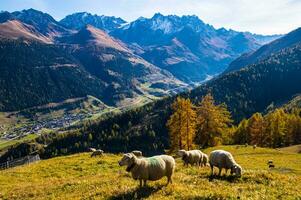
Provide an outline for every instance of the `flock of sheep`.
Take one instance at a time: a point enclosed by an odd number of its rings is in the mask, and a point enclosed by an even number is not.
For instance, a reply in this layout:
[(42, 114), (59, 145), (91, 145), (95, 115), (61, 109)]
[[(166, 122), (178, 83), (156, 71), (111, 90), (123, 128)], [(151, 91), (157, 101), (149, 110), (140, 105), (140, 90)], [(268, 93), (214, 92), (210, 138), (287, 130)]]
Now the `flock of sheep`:
[[(124, 154), (121, 160), (118, 162), (120, 166), (126, 166), (126, 171), (131, 173), (133, 178), (140, 181), (140, 187), (145, 186), (147, 181), (155, 181), (167, 176), (167, 185), (172, 182), (172, 177), (174, 173), (176, 165), (175, 159), (171, 156), (167, 155), (159, 155), (151, 157), (143, 157), (141, 151), (132, 151), (132, 152)], [(183, 161), (185, 166), (192, 165), (201, 166), (208, 166), (208, 161), (211, 168), (211, 175), (213, 175), (213, 168), (217, 167), (219, 170), (218, 174), (220, 177), (222, 169), (225, 169), (227, 175), (228, 170), (231, 169), (231, 175), (235, 174), (236, 176), (240, 177), (242, 173), (242, 169), (240, 165), (237, 164), (233, 157), (231, 153), (223, 150), (215, 150), (210, 153), (209, 158), (206, 154), (199, 150), (192, 150), (188, 151), (184, 150), (178, 150), (177, 156), (181, 157)], [(104, 151), (91, 148), (92, 153), (91, 157), (98, 155), (102, 155)]]

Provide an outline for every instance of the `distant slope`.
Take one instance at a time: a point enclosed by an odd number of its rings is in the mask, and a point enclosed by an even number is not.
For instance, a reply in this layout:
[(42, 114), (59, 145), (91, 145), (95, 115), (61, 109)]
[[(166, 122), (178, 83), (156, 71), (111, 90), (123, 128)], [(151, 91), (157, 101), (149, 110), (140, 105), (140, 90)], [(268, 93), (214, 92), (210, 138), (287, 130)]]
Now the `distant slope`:
[(223, 75), (216, 79), (209, 82), (203, 86), (192, 91), (189, 97), (198, 98), (207, 93), (212, 92), (215, 98), (220, 102), (225, 102), (232, 112), (233, 117), (240, 120), (245, 117), (249, 117), (253, 113), (263, 111), (267, 106), (273, 102), (283, 102), (289, 100), (296, 94), (301, 93), (301, 43), (291, 48), (285, 49), (254, 65), (251, 65), (240, 70)]
[(34, 42), (26, 43), (19, 41), (4, 40), (0, 42), (0, 61), (1, 65), (0, 82), (0, 111), (8, 111), (17, 110), (38, 105), (45, 104), (49, 102), (61, 101), (65, 99), (85, 96), (89, 94), (101, 98), (105, 87), (103, 83), (85, 71), (80, 64), (64, 51), (52, 45), (47, 45)]
[(233, 71), (238, 70), (243, 67), (248, 65), (253, 64), (268, 57), (270, 55), (274, 53), (276, 53), (285, 48), (291, 47), (301, 42), (301, 28), (299, 28), (282, 37), (270, 43), (263, 46), (259, 49), (257, 51), (245, 54), (240, 57), (232, 62), (226, 70), (225, 73)]
[(32, 41), (37, 41), (43, 43), (52, 43), (52, 40), (41, 34), (33, 27), (29, 25), (23, 23), (17, 20), (10, 20), (0, 24), (0, 38), (11, 39), (20, 39)]
[(293, 97), (293, 98), (283, 105), (282, 106), (285, 110), (289, 110), (290, 111), (294, 109), (295, 108), (300, 108), (301, 110), (301, 94), (299, 94)]
[(282, 151), (290, 153), (301, 153), (301, 145), (295, 145), (291, 146), (282, 148), (279, 149)]
[[(148, 94), (156, 96), (162, 96), (170, 93), (168, 91), (180, 86), (185, 86), (185, 84), (173, 77), (170, 73), (159, 68), (149, 63), (140, 57), (136, 55), (122, 42), (110, 36), (105, 32), (90, 25), (88, 25), (69, 37), (62, 38), (61, 43), (68, 44), (67, 47), (68, 51), (81, 62), (87, 71), (101, 80), (108, 86), (105, 92), (105, 102), (109, 104), (115, 104), (124, 99), (138, 96)], [(146, 86), (145, 83), (153, 87)], [(155, 88), (157, 92), (152, 92)], [(165, 88), (165, 91), (160, 88)]]
[(12, 17), (22, 22), (30, 25), (36, 28), (39, 32), (47, 37), (54, 39), (63, 35), (70, 33), (70, 30), (67, 29), (57, 22), (53, 17), (46, 13), (33, 9), (27, 9), (29, 10), (16, 11), (11, 13)]

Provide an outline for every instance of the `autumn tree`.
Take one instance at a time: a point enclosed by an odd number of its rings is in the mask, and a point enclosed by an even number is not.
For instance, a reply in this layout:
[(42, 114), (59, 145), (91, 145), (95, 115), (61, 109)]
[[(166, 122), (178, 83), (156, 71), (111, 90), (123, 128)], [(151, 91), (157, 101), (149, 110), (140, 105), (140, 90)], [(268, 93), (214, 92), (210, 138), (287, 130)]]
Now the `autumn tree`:
[(247, 135), (248, 135), (250, 139), (247, 141), (245, 142), (249, 142), (252, 144), (256, 144), (262, 147), (265, 142), (266, 137), (265, 136), (265, 122), (263, 117), (260, 113), (256, 113), (252, 115), (252, 117), (248, 120), (247, 131)]
[(285, 142), (284, 140), (285, 146), (287, 146), (293, 144), (300, 144), (301, 142), (301, 123), (300, 110), (298, 109), (293, 109), (290, 114), (287, 115), (286, 122), (286, 129)]
[(233, 137), (234, 137), (233, 139), (235, 144), (242, 144), (249, 143), (250, 139), (250, 136), (249, 136), (247, 128), (248, 128), (248, 121), (247, 119), (243, 119), (239, 124), (234, 132)]
[(277, 109), (273, 112), (272, 112), (265, 116), (266, 124), (267, 122), (266, 130), (267, 142), (268, 146), (273, 147), (277, 147), (284, 146), (284, 140), (286, 133), (286, 114), (283, 109)]
[(195, 137), (196, 115), (195, 111), (193, 110), (193, 106), (190, 100), (179, 97), (178, 97), (172, 105), (173, 114), (171, 115), (169, 121), (168, 119), (167, 126), (169, 131), (171, 150), (181, 149), (185, 149), (189, 150), (192, 149), (193, 145), (193, 141)]
[(226, 105), (224, 104), (215, 105), (215, 102), (211, 94), (207, 94), (201, 101), (197, 107), (197, 130), (196, 143), (202, 146), (214, 146), (222, 143), (222, 138), (226, 138), (232, 121), (230, 112), (227, 109)]

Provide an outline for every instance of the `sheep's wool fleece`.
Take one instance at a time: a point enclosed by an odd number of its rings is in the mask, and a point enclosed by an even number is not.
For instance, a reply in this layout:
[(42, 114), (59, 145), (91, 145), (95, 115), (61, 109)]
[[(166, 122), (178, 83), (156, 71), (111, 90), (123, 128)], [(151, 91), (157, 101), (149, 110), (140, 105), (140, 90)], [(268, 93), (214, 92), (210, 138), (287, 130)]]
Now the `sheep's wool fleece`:
[(231, 153), (223, 150), (214, 150), (216, 151), (212, 151), (209, 157), (209, 161), (210, 165), (215, 166), (220, 168), (224, 168), (229, 169), (233, 166), (237, 164), (236, 163)]
[(174, 159), (170, 156), (165, 155), (161, 155), (159, 156), (153, 156), (153, 157), (137, 159), (137, 163), (135, 167), (131, 170), (133, 178), (135, 179), (152, 180), (158, 180), (165, 176), (170, 176), (173, 172), (175, 167), (175, 163)]
[(202, 158), (202, 152), (199, 150), (189, 150), (191, 151), (186, 151), (186, 154), (184, 156), (184, 161), (189, 163), (192, 164), (199, 163)]

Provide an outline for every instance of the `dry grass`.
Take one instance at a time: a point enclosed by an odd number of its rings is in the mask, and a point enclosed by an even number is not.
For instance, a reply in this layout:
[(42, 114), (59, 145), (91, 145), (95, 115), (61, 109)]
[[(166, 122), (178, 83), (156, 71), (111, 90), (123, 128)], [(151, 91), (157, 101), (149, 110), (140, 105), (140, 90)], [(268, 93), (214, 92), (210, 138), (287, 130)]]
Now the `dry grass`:
[(282, 148), (279, 149), (282, 151), (290, 153), (301, 153), (301, 145), (295, 145), (291, 146)]
[[(233, 146), (220, 147), (221, 148), (231, 151), (236, 159), (244, 168), (245, 172), (241, 178), (236, 178), (228, 176), (224, 176), (220, 178), (209, 176), (210, 171), (209, 167), (204, 168), (190, 167), (183, 167), (181, 162), (177, 159), (177, 167), (174, 178), (174, 184), (165, 187), (166, 179), (154, 182), (149, 182), (147, 188), (138, 189), (138, 182), (133, 180), (124, 168), (119, 167), (117, 162), (122, 156), (108, 154), (103, 157), (95, 158), (91, 158), (87, 153), (55, 158), (41, 161), (37, 163), (0, 172), (0, 199), (115, 199), (200, 199), (294, 199), (301, 198), (301, 155), (297, 154), (287, 153), (275, 150), (258, 148), (254, 150), (250, 147), (243, 147), (237, 148)], [(267, 169), (266, 161), (272, 159), (277, 167), (272, 170)], [(206, 149), (205, 152), (209, 152), (213, 149)]]

